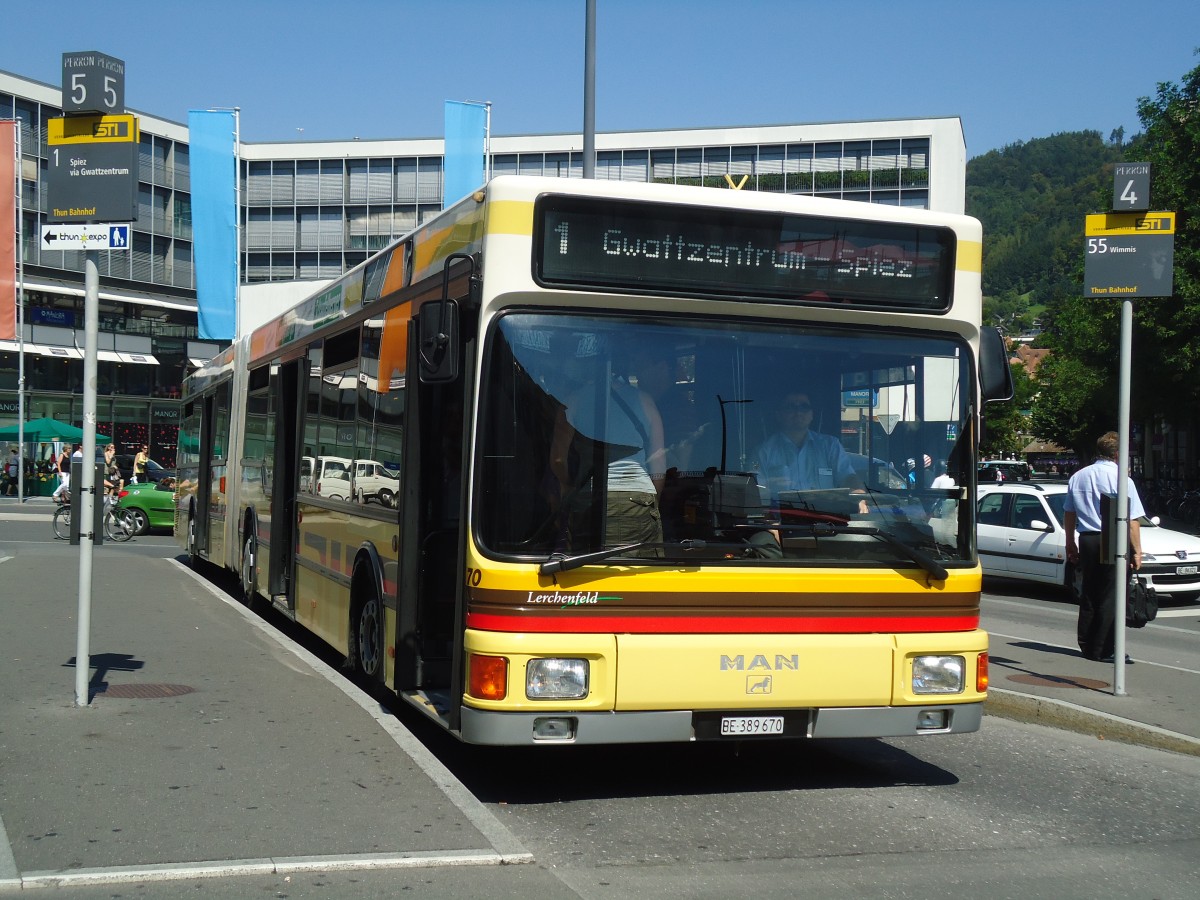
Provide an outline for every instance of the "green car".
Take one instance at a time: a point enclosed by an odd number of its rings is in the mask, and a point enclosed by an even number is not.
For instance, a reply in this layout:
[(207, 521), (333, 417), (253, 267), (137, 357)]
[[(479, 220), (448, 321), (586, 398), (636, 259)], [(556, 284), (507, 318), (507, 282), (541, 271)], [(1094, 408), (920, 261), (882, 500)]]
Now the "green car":
[(156, 483), (151, 482), (127, 485), (120, 495), (118, 503), (119, 507), (130, 510), (135, 525), (134, 534), (144, 534), (150, 528), (173, 528), (175, 511), (174, 490), (174, 478), (169, 478)]

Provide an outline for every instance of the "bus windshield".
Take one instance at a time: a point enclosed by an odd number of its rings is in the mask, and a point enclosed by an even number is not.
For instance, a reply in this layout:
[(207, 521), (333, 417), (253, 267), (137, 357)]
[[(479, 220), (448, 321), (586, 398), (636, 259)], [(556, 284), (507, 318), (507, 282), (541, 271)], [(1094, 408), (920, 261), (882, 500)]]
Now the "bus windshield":
[(970, 564), (973, 557), (970, 434), (971, 360), (966, 342), (945, 334), (738, 320), (648, 318), (594, 313), (511, 312), (499, 319), (491, 337), (481, 382), (479, 452), (472, 509), (481, 546), (496, 557), (529, 560), (571, 559), (646, 564), (666, 563), (900, 566)]

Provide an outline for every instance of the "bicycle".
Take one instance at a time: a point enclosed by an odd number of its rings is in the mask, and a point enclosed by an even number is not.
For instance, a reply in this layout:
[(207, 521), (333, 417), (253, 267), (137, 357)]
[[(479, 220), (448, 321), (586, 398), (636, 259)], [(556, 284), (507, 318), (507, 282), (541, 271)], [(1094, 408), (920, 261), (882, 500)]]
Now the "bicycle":
[(52, 524), (56, 539), (68, 540), (70, 536), (71, 510), (69, 495), (65, 493), (56, 498), (57, 507), (53, 515)]
[(105, 509), (103, 523), (106, 538), (117, 542), (127, 542), (133, 537), (137, 527), (129, 511), (118, 506), (117, 499), (107, 494), (104, 499)]
[[(131, 539), (136, 531), (136, 524), (128, 510), (119, 507), (113, 497), (107, 495), (104, 499), (105, 509), (103, 519), (104, 537), (115, 542), (125, 542)], [(59, 498), (57, 508), (51, 520), (56, 539), (69, 539), (70, 535), (72, 509), (69, 498), (65, 499)]]

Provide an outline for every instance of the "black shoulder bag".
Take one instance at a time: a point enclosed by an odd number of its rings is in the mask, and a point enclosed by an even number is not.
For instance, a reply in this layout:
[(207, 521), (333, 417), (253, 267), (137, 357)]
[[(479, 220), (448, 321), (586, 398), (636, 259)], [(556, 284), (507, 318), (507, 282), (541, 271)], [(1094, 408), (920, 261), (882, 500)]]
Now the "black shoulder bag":
[(1148, 584), (1146, 579), (1135, 572), (1131, 572), (1127, 591), (1126, 604), (1126, 626), (1130, 628), (1141, 628), (1156, 618), (1158, 610), (1156, 591)]

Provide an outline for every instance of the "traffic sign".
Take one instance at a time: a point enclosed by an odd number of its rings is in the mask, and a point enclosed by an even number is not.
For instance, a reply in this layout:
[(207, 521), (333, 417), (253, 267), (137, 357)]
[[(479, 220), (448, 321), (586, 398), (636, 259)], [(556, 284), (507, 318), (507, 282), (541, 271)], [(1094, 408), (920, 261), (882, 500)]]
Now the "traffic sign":
[(47, 145), (58, 146), (72, 144), (119, 143), (138, 143), (140, 138), (139, 119), (133, 115), (108, 115), (88, 116), (58, 117), (47, 119)]
[(110, 116), (86, 116), (50, 119), (47, 123), (47, 142), (49, 146), (49, 165), (47, 171), (47, 186), (50, 203), (47, 217), (50, 222), (123, 222), (136, 220), (139, 165), (139, 128), (136, 116), (114, 115)]
[(1115, 165), (1112, 209), (1118, 211), (1144, 211), (1149, 209), (1151, 167), (1149, 163), (1120, 163)]
[(126, 224), (60, 224), (42, 226), (41, 237), (42, 250), (128, 250), (130, 242), (130, 226)]
[(68, 114), (93, 112), (104, 113), (124, 113), (125, 71), (124, 61), (97, 51), (79, 51), (62, 54), (63, 79), (62, 106), (64, 112)]
[(1175, 229), (1175, 212), (1154, 212), (1150, 213), (1120, 213), (1088, 215), (1085, 222), (1086, 245), (1084, 282), (1085, 296), (1170, 297), (1173, 292), (1173, 241)]

